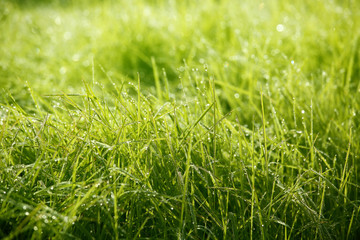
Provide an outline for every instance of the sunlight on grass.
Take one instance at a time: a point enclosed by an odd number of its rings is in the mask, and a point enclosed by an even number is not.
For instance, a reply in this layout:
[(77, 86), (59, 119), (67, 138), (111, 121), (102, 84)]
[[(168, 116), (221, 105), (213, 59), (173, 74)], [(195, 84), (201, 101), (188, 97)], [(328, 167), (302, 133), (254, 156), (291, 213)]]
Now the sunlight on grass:
[(0, 237), (6, 239), (146, 239), (357, 239), (360, 234), (359, 161), (360, 152), (359, 129), (360, 103), (360, 4), (356, 1), (243, 1), (177, 1), (153, 0), (117, 1), (17, 0), (0, 3), (0, 166)]

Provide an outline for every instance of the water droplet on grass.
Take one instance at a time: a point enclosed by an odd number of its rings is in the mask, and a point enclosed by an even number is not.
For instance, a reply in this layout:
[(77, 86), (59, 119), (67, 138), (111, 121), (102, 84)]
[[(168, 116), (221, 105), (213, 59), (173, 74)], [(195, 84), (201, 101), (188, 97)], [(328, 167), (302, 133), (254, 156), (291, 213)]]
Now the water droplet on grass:
[(62, 74), (65, 74), (67, 70), (66, 67), (62, 66), (64, 67), (61, 67), (59, 71), (61, 75)]
[(72, 56), (72, 60), (76, 62), (80, 60), (80, 55), (79, 54), (75, 54)]
[(283, 24), (279, 24), (276, 26), (276, 30), (279, 32), (283, 32), (285, 30), (285, 26)]
[(54, 20), (56, 25), (60, 25), (61, 23), (62, 22), (60, 17), (58, 15)]
[(72, 37), (72, 33), (70, 32), (65, 32), (63, 36), (64, 40), (70, 40)]

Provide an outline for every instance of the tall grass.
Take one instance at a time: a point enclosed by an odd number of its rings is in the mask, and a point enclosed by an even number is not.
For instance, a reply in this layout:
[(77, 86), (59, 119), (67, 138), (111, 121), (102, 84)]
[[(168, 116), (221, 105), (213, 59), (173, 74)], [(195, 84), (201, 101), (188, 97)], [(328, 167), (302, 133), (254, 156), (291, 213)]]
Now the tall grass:
[(282, 1), (263, 2), (259, 1), (136, 1), (73, 1), (4, 1), (0, 3), (0, 39), (0, 80), (2, 93), (0, 103), (0, 237), (8, 239), (70, 238), (113, 239), (357, 239), (360, 233), (359, 166), (360, 95), (359, 4), (355, 1), (296, 1), (289, 3)]

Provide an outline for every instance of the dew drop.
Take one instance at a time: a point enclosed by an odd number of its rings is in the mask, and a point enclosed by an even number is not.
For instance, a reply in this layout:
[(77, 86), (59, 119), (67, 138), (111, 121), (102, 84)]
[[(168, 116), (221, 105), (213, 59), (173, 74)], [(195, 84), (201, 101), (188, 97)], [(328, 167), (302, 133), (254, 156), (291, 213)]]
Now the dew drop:
[(67, 70), (66, 67), (65, 68), (64, 66), (60, 68), (59, 72), (63, 75), (65, 74)]
[(283, 24), (279, 24), (276, 26), (276, 30), (279, 32), (283, 32), (285, 30), (285, 26)]

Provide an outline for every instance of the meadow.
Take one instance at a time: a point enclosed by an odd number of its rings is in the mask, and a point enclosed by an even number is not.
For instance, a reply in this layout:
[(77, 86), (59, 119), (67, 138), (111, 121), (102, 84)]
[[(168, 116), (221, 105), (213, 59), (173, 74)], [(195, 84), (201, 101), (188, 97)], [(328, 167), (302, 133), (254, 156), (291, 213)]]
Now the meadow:
[(177, 0), (77, 0), (0, 0), (0, 238), (5, 239), (285, 239), (360, 239), (360, 2), (355, 0), (291, 1)]

